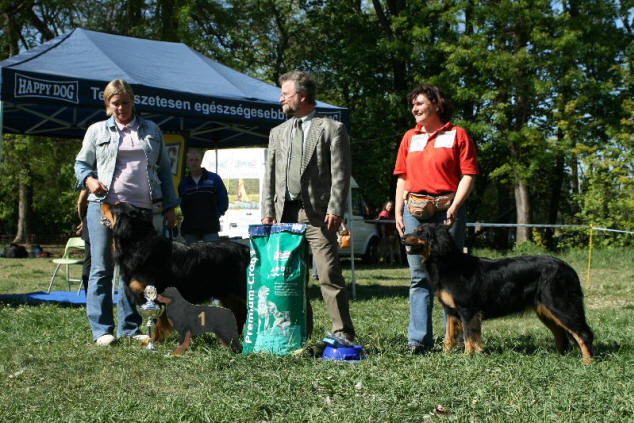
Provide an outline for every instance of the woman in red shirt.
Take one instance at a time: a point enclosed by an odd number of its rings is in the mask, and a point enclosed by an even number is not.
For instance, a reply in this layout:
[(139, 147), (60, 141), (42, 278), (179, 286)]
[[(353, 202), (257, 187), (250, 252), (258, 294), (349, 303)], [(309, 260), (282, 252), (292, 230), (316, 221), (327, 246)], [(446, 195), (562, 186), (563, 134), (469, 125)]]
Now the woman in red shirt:
[[(466, 214), (464, 203), (473, 187), (475, 176), (478, 172), (476, 147), (464, 129), (453, 125), (450, 121), (452, 113), (451, 103), (438, 87), (427, 85), (419, 85), (408, 96), (408, 101), (411, 105), (416, 126), (405, 133), (399, 149), (394, 171), (397, 177), (395, 213), (396, 227), (400, 235), (413, 232), (421, 222), (444, 222), (451, 226), (450, 232), (457, 247), (461, 249), (464, 245), (466, 226)], [(419, 255), (407, 255), (411, 275), (410, 296), (410, 320), (408, 328), (408, 346), (414, 354), (421, 353), (433, 347), (432, 313), (433, 299), (427, 275)], [(434, 199), (439, 206), (433, 215), (416, 217), (410, 213), (406, 205), (408, 196), (413, 193), (425, 195)]]
[[(391, 223), (378, 223), (380, 238), (379, 248), (380, 256), (385, 262), (386, 264), (401, 263), (401, 245), (400, 238), (397, 237), (395, 225)], [(377, 220), (387, 220), (394, 221), (394, 202), (390, 200), (385, 203), (382, 211), (378, 215)]]

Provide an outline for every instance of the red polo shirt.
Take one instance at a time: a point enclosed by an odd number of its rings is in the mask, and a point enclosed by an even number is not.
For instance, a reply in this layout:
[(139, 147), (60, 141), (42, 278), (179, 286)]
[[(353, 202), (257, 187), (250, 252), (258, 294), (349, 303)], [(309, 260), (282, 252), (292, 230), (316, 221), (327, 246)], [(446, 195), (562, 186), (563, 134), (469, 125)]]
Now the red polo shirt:
[(463, 128), (455, 126), (448, 122), (436, 131), (430, 133), (422, 130), (422, 126), (418, 125), (405, 133), (400, 145), (393, 175), (404, 176), (406, 180), (404, 189), (409, 192), (425, 192), (431, 194), (438, 194), (446, 192), (455, 192), (462, 175), (478, 175), (477, 154), (476, 146)]

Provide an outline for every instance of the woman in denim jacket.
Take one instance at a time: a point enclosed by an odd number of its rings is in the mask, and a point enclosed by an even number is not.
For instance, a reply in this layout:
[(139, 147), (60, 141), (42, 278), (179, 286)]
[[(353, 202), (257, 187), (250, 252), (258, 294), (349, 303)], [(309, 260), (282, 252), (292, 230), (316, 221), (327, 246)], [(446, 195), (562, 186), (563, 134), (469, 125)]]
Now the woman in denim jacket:
[[(87, 224), (91, 239), (90, 245), (92, 260), (87, 292), (87, 313), (95, 342), (101, 346), (110, 345), (115, 341), (112, 290), (113, 276), (112, 231), (101, 224), (101, 203), (126, 202), (149, 211), (148, 216), (152, 215), (152, 209), (162, 202), (166, 222), (171, 228), (175, 222), (175, 208), (178, 203), (173, 184), (170, 165), (161, 131), (155, 123), (135, 115), (133, 90), (126, 81), (118, 79), (110, 82), (104, 90), (106, 112), (111, 118), (93, 124), (87, 129), (81, 149), (75, 160), (75, 171), (78, 183), (76, 189), (86, 189), (90, 192), (88, 199)], [(137, 312), (127, 291), (120, 280), (117, 309), (118, 315), (118, 337), (127, 336), (142, 341), (148, 338), (140, 334), (141, 317)]]

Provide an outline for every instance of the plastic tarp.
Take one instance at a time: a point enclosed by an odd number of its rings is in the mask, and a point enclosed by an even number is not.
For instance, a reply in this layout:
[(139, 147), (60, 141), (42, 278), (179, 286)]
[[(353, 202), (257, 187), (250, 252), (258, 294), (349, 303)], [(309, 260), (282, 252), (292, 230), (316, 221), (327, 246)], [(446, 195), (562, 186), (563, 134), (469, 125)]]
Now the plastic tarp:
[[(64, 303), (78, 305), (86, 305), (86, 296), (85, 291), (81, 290), (82, 291), (52, 291), (48, 293), (44, 291), (40, 291), (21, 294), (0, 294), (0, 302), (11, 303), (38, 303), (42, 302), (57, 303)], [(118, 299), (118, 295), (117, 291), (114, 291), (113, 296), (113, 304), (117, 305)]]

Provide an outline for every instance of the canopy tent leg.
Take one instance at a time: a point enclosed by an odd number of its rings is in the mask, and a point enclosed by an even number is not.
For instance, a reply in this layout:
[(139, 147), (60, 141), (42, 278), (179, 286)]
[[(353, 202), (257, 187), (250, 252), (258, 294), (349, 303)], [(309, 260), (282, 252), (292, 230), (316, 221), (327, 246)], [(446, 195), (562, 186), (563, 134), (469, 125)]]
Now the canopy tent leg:
[[(354, 236), (351, 230), (349, 230), (350, 236), (350, 251), (351, 273), (352, 300), (356, 300), (356, 277), (355, 272), (354, 249)], [(352, 205), (351, 184), (349, 184), (348, 201), (348, 209), (349, 215), (352, 220)], [(351, 227), (351, 222), (349, 222), (349, 223)]]
[(3, 103), (0, 99), (0, 164), (2, 161), (2, 152), (3, 134)]

